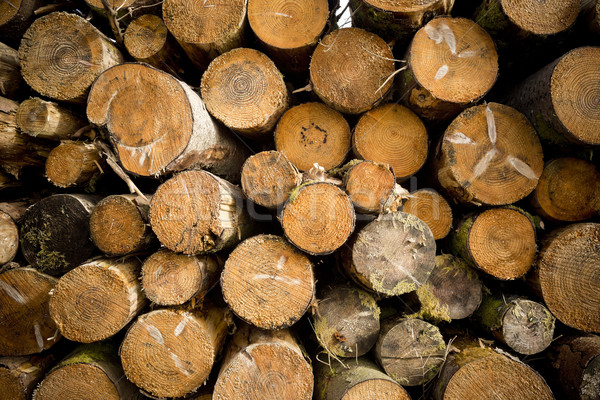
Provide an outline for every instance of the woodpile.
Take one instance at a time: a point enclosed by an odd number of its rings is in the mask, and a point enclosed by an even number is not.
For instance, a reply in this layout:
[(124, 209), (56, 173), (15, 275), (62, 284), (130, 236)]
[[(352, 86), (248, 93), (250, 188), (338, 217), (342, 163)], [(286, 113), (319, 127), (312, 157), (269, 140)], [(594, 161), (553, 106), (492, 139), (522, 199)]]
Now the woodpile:
[(475, 1), (433, 0), (88, 0), (82, 1), (0, 0), (0, 400), (110, 399), (133, 400), (361, 400), (600, 399), (600, 76), (600, 0), (479, 0)]

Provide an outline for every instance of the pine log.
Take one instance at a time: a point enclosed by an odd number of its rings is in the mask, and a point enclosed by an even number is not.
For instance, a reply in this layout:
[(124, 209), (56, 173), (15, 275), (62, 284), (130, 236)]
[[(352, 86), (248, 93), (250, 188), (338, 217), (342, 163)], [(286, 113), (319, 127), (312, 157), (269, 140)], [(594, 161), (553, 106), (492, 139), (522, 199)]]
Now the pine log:
[(327, 170), (337, 167), (345, 160), (350, 148), (351, 135), (349, 125), (345, 118), (338, 112), (321, 103), (311, 102), (295, 106), (284, 113), (277, 125), (274, 134), (276, 149), (285, 154), (292, 163), (301, 171), (309, 171), (315, 163)]
[(403, 204), (402, 211), (413, 214), (426, 223), (431, 230), (435, 240), (444, 239), (449, 233), (453, 224), (453, 216), (451, 207), (443, 196), (433, 189), (420, 189), (410, 194), (408, 200)]
[(280, 209), (284, 202), (289, 198), (290, 192), (302, 182), (302, 176), (294, 165), (289, 160), (285, 153), (277, 151), (265, 151), (256, 154), (248, 158), (243, 165), (241, 175), (241, 185), (245, 196), (250, 200), (255, 203), (270, 209)]
[(594, 94), (600, 90), (600, 70), (596, 67), (600, 61), (600, 47), (581, 47), (572, 50), (532, 75), (526, 79), (508, 94), (507, 103), (524, 113), (533, 124), (542, 140), (551, 145), (569, 145), (588, 146), (600, 144), (600, 117), (597, 111), (597, 99)]
[(29, 207), (22, 218), (20, 229), (21, 250), (25, 259), (40, 271), (53, 275), (59, 275), (77, 266), (90, 257), (94, 249), (93, 243), (89, 237), (89, 222), (90, 214), (95, 204), (99, 200), (96, 196), (63, 194), (57, 194), (45, 198)]
[(191, 256), (175, 253), (165, 249), (161, 249), (146, 259), (142, 267), (141, 284), (146, 297), (155, 304), (162, 305), (178, 305), (183, 304), (193, 299), (202, 300), (205, 294), (217, 283), (222, 267), (221, 259), (213, 255)]
[(22, 35), (30, 25), (35, 17), (33, 12), (44, 2), (37, 0), (11, 0), (9, 1), (4, 1), (0, 3), (0, 36), (10, 39), (16, 43), (20, 40)]
[[(117, 256), (144, 251), (154, 244), (156, 239), (149, 225), (149, 205), (145, 199), (133, 194), (107, 196), (98, 202), (90, 214), (90, 235), (93, 242), (101, 251), (110, 256)], [(152, 198), (148, 194), (147, 198)]]
[(0, 356), (19, 356), (38, 353), (53, 346), (60, 338), (60, 333), (50, 316), (48, 309), (49, 293), (56, 285), (56, 279), (31, 268), (17, 268), (5, 270), (0, 274)]
[(107, 69), (124, 61), (123, 57), (113, 43), (90, 23), (77, 15), (61, 12), (54, 12), (38, 19), (32, 24), (24, 35), (19, 48), (19, 56), (21, 64), (21, 70), (24, 80), (35, 90), (45, 96), (58, 100), (79, 103), (85, 103), (90, 86), (99, 75)]
[(465, 203), (496, 205), (510, 204), (523, 198), (534, 190), (542, 173), (543, 167), (543, 159), (542, 148), (536, 132), (525, 116), (513, 108), (496, 103), (471, 107), (460, 114), (449, 126), (442, 137), (434, 162), (437, 181), (452, 199)]
[(391, 196), (393, 196), (396, 186), (396, 182), (394, 173), (388, 165), (369, 161), (362, 161), (351, 167), (347, 172), (345, 176), (345, 189), (358, 212), (379, 214), (383, 212), (384, 208)]
[(221, 285), (224, 298), (234, 313), (246, 321), (262, 329), (278, 329), (290, 327), (304, 315), (314, 300), (315, 282), (312, 263), (307, 256), (296, 249), (280, 236), (262, 234), (245, 240), (234, 249), (225, 263), (221, 279)]
[(199, 70), (203, 72), (211, 61), (221, 54), (225, 53), (235, 48), (243, 46), (246, 27), (247, 0), (230, 0), (226, 2), (220, 2), (212, 0), (200, 3), (195, 0), (165, 0), (163, 4), (163, 19), (169, 30), (173, 35)]
[(314, 380), (310, 363), (306, 359), (303, 351), (297, 342), (287, 329), (272, 331), (265, 331), (242, 323), (238, 328), (229, 344), (218, 376), (213, 395), (213, 400), (279, 400), (283, 399), (312, 400)]
[(353, 150), (356, 156), (360, 158), (390, 165), (398, 180), (403, 180), (416, 173), (423, 165), (427, 159), (428, 145), (428, 138), (426, 128), (420, 119), (410, 110), (400, 105), (390, 103), (378, 107), (363, 114), (354, 129), (353, 140)]
[(555, 230), (545, 238), (538, 256), (531, 282), (542, 297), (546, 305), (555, 317), (564, 324), (583, 331), (600, 333), (600, 314), (597, 309), (600, 305), (600, 293), (598, 289), (600, 282), (600, 277), (597, 273), (597, 267), (600, 262), (600, 223), (577, 223)]
[(125, 327), (143, 308), (148, 303), (142, 292), (141, 284), (138, 278), (141, 266), (139, 261), (133, 258), (124, 261), (109, 259), (100, 259), (82, 264), (64, 275), (59, 280), (49, 301), (49, 311), (52, 318), (65, 338), (82, 343), (91, 343), (109, 338)]
[(107, 129), (122, 166), (128, 171), (137, 175), (146, 176), (159, 175), (199, 167), (208, 169), (214, 173), (238, 180), (241, 167), (246, 157), (246, 150), (227, 132), (210, 118), (200, 97), (186, 84), (161, 71), (144, 64), (129, 63), (117, 66), (105, 72), (96, 80), (91, 89), (87, 109), (87, 116), (91, 123)]
[(93, 143), (88, 143), (81, 141), (62, 141), (59, 146), (55, 147), (49, 154), (46, 163), (45, 169), (48, 180), (56, 186), (63, 188), (88, 185), (103, 172), (101, 164), (104, 164), (101, 151), (97, 145)]
[(265, 54), (251, 48), (237, 48), (222, 55), (213, 60), (202, 77), (201, 84), (201, 95), (209, 112), (226, 126), (250, 138), (257, 139), (268, 138), (275, 125), (288, 106), (290, 99), (283, 77), (275, 65)]
[[(20, 64), (17, 51), (1, 42), (0, 44), (0, 96), (11, 98), (15, 98), (21, 85), (22, 79), (20, 71)], [(4, 2), (0, 5), (0, 9), (8, 6), (8, 2)]]
[(294, 189), (285, 204), (280, 217), (281, 224), (288, 240), (298, 248), (312, 255), (325, 255), (333, 252), (344, 244), (355, 228), (355, 215), (354, 208), (350, 199), (342, 190), (330, 183), (318, 182), (309, 182)]
[(16, 116), (17, 125), (22, 132), (35, 137), (53, 140), (65, 140), (73, 138), (83, 127), (87, 125), (87, 121), (81, 118), (70, 111), (54, 102), (47, 101), (34, 97), (26, 100), (19, 104)]
[(194, 391), (204, 383), (210, 372), (216, 357), (224, 341), (228, 328), (231, 323), (231, 315), (226, 310), (206, 305), (204, 311), (194, 310), (189, 311), (172, 309), (156, 310), (140, 316), (130, 328), (121, 346), (120, 355), (125, 374), (128, 379), (150, 395), (158, 397), (180, 397)]
[(13, 260), (17, 252), (19, 243), (19, 231), (16, 223), (10, 215), (0, 210), (0, 266), (5, 264)]
[(488, 33), (471, 20), (463, 18), (437, 17), (428, 23), (416, 33), (410, 46), (407, 57), (407, 68), (402, 76), (400, 88), (405, 103), (420, 116), (429, 120), (433, 119), (444, 120), (455, 117), (459, 112), (480, 99), (490, 90), (496, 80), (498, 72), (498, 57), (494, 43)]
[(384, 296), (395, 296), (410, 292), (415, 290), (426, 282), (435, 265), (435, 258), (436, 244), (431, 231), (424, 222), (413, 215), (402, 212), (396, 212), (387, 214), (383, 214), (360, 230), (350, 243), (342, 251), (342, 267), (355, 282), (368, 289)]
[(320, 287), (317, 293), (317, 299), (316, 306), (312, 308), (315, 334), (319, 342), (328, 354), (339, 357), (360, 357), (370, 351), (377, 339), (380, 328), (380, 309), (372, 294), (351, 285), (338, 283)]
[(252, 228), (249, 217), (243, 205), (243, 195), (238, 187), (208, 172), (199, 170), (192, 170), (179, 173), (158, 187), (150, 205), (150, 217), (151, 227), (161, 243), (170, 250), (190, 255), (216, 251), (231, 248), (248, 236)]
[(267, 0), (248, 0), (248, 16), (249, 24), (265, 52), (277, 65), (281, 70), (287, 73), (303, 73), (308, 69), (312, 53), (328, 21), (329, 13), (327, 0), (311, 0), (307, 1), (289, 0), (274, 2)]
[(27, 400), (31, 398), (32, 392), (48, 371), (54, 364), (56, 360), (55, 354), (49, 352), (38, 355), (20, 357), (0, 357), (0, 386), (2, 389), (0, 396), (0, 400)]

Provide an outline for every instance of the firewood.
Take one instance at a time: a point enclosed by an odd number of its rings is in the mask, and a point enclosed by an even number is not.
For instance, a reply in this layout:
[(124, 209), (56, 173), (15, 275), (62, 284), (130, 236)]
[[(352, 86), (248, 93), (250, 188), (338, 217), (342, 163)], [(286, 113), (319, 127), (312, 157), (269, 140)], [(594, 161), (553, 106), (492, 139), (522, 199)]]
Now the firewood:
[(55, 185), (62, 188), (77, 186), (83, 186), (89, 183), (103, 172), (100, 165), (104, 164), (100, 150), (95, 144), (78, 141), (62, 141), (59, 146), (55, 147), (49, 154), (47, 159), (45, 168), (47, 178)]
[(19, 104), (16, 116), (17, 125), (22, 132), (35, 137), (53, 140), (63, 140), (75, 138), (76, 133), (81, 132), (80, 129), (86, 126), (87, 122), (67, 109), (54, 102), (47, 101), (34, 97), (26, 100)]
[(2, 244), (0, 247), (0, 265), (3, 265), (13, 260), (17, 252), (19, 244), (19, 231), (17, 225), (10, 214), (0, 210), (0, 243)]
[(124, 61), (123, 57), (113, 43), (90, 23), (77, 15), (63, 12), (54, 12), (38, 19), (30, 26), (24, 35), (19, 48), (19, 56), (23, 78), (35, 90), (41, 94), (57, 100), (79, 103), (84, 103), (91, 85), (100, 74), (107, 69)]
[(358, 212), (378, 214), (382, 212), (387, 201), (393, 194), (396, 184), (394, 173), (387, 164), (383, 164), (370, 161), (362, 161), (351, 167), (347, 172), (345, 176), (345, 189)]
[[(22, 78), (20, 71), (20, 64), (17, 51), (3, 43), (0, 43), (0, 96), (11, 98), (15, 98), (21, 85)], [(8, 3), (4, 2), (0, 5), (0, 9), (7, 6)]]
[(50, 352), (46, 352), (39, 355), (16, 357), (0, 357), (0, 385), (3, 389), (0, 395), (0, 399), (7, 400), (26, 400), (30, 399), (33, 391), (49, 369), (56, 363), (56, 355)]
[(410, 194), (406, 202), (403, 204), (402, 211), (415, 215), (426, 223), (431, 230), (435, 240), (443, 239), (448, 235), (453, 225), (453, 217), (452, 210), (445, 198), (436, 191), (432, 189), (420, 189)]
[(17, 43), (21, 38), (22, 35), (30, 25), (34, 17), (34, 11), (44, 2), (37, 0), (11, 0), (0, 3), (0, 35), (8, 38)]

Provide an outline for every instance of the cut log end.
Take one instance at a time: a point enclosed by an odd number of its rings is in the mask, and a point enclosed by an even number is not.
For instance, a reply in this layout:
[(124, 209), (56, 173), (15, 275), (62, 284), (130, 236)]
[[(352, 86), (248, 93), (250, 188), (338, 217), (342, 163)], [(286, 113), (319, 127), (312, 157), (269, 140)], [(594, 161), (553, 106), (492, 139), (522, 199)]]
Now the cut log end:
[(430, 189), (421, 189), (412, 193), (408, 199), (403, 205), (403, 211), (414, 215), (425, 222), (431, 230), (435, 240), (442, 239), (448, 235), (452, 227), (453, 221), (452, 209), (444, 197), (435, 191)]
[(124, 45), (131, 56), (137, 60), (147, 60), (152, 58), (161, 51), (167, 42), (168, 32), (167, 27), (159, 16), (150, 14), (146, 14), (134, 20), (128, 25), (124, 35)]
[(22, 132), (26, 133), (32, 136), (37, 137), (54, 140), (61, 140), (68, 139), (81, 128), (87, 124), (84, 120), (76, 116), (69, 111), (59, 106), (55, 103), (43, 100), (39, 98), (31, 98), (23, 101), (19, 106), (16, 116), (17, 124)]
[(392, 194), (396, 184), (394, 173), (390, 169), (388, 165), (368, 161), (364, 161), (354, 166), (347, 172), (346, 179), (345, 189), (357, 210), (358, 211), (369, 213), (379, 213), (383, 211), (384, 205)]
[(13, 260), (17, 252), (19, 244), (19, 233), (18, 228), (15, 222), (11, 217), (11, 216), (3, 211), (0, 211), (0, 243), (2, 244), (0, 247), (0, 265), (3, 265)]
[(24, 392), (19, 376), (9, 369), (4, 367), (0, 366), (0, 387), (2, 387), (2, 395), (5, 399), (18, 400), (28, 400)]
[(53, 184), (59, 187), (63, 188), (86, 184), (95, 176), (101, 173), (99, 169), (103, 163), (101, 152), (95, 145), (82, 142), (68, 141), (64, 141), (50, 152), (46, 161), (46, 175)]
[(580, 2), (577, 0), (570, 0), (566, 1), (558, 0), (546, 0), (542, 2), (535, 2), (531, 3), (520, 0), (499, 0), (502, 9), (511, 22), (526, 32), (530, 32), (536, 35), (552, 35), (566, 30), (574, 23), (578, 15), (580, 8)]
[(505, 311), (502, 321), (502, 340), (511, 348), (518, 353), (527, 355), (536, 354), (546, 349), (553, 340), (554, 326), (555, 319), (548, 309), (541, 304), (536, 302), (524, 299), (518, 299), (510, 303)]
[(66, 400), (89, 400), (101, 398), (108, 400), (119, 400), (120, 396), (114, 384), (104, 372), (101, 368), (91, 364), (74, 364), (63, 367), (51, 372), (42, 382), (34, 394), (33, 399), (38, 400), (52, 400), (58, 398)]

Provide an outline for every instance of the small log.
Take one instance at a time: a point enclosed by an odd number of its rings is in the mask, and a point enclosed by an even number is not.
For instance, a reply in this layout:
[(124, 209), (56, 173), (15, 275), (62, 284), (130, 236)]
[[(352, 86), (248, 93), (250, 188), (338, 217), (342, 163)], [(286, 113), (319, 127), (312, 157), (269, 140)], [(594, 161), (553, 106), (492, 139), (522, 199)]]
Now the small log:
[(161, 243), (170, 250), (190, 255), (217, 251), (233, 247), (243, 239), (248, 236), (252, 228), (249, 218), (243, 205), (243, 195), (238, 187), (205, 171), (197, 170), (191, 170), (182, 172), (160, 185), (152, 198), (150, 206), (150, 217), (151, 227)]
[(97, 77), (105, 70), (124, 61), (123, 57), (113, 43), (90, 23), (78, 15), (61, 12), (54, 12), (36, 20), (23, 36), (19, 49), (19, 56), (21, 64), (21, 70), (24, 80), (35, 90), (45, 96), (58, 100), (79, 103), (85, 103), (89, 88)]
[(56, 358), (53, 353), (47, 352), (42, 354), (22, 357), (0, 357), (0, 385), (3, 389), (0, 398), (7, 400), (27, 400), (31, 398), (32, 392), (48, 371), (56, 362)]
[(54, 322), (50, 317), (48, 310), (49, 292), (55, 287), (57, 280), (32, 268), (17, 268), (4, 270), (0, 275), (0, 355), (7, 356), (19, 356), (38, 353), (53, 346), (60, 338), (60, 334)]
[(141, 315), (129, 329), (121, 346), (120, 355), (126, 377), (144, 391), (156, 397), (180, 397), (194, 391), (204, 383), (210, 372), (216, 357), (223, 343), (232, 319), (228, 311), (219, 308), (206, 306), (205, 311), (193, 310), (188, 311), (172, 309), (157, 310)]
[(70, 111), (54, 102), (46, 101), (36, 97), (25, 100), (19, 104), (16, 116), (17, 125), (22, 132), (35, 137), (53, 140), (65, 140), (75, 138), (74, 134), (87, 125), (87, 121), (74, 114)]
[(345, 176), (345, 189), (358, 212), (378, 214), (383, 212), (385, 205), (396, 187), (396, 181), (394, 173), (387, 164), (383, 164), (370, 161), (362, 161), (351, 167), (347, 172)]
[(207, 292), (217, 283), (222, 267), (222, 263), (215, 255), (191, 256), (175, 253), (165, 249), (161, 249), (146, 259), (142, 267), (141, 282), (145, 296), (156, 305), (178, 305), (183, 304), (193, 299), (202, 300)]
[(316, 306), (312, 308), (315, 334), (319, 342), (328, 354), (339, 357), (360, 357), (366, 354), (375, 345), (380, 329), (380, 309), (373, 295), (368, 292), (353, 286), (345, 284), (332, 284), (324, 287), (320, 287), (317, 293), (317, 299)]
[(2, 244), (0, 247), (0, 266), (5, 264), (13, 260), (17, 252), (19, 244), (19, 231), (16, 223), (8, 213), (0, 210), (0, 243)]
[(396, 212), (381, 215), (374, 221), (362, 228), (342, 253), (342, 266), (345, 271), (356, 283), (384, 296), (396, 296), (413, 291), (425, 283), (435, 265), (435, 258), (436, 244), (431, 231), (424, 222), (413, 215), (401, 212)]
[(309, 68), (310, 58), (325, 27), (329, 17), (329, 12), (327, 0), (314, 0), (299, 2), (295, 0), (288, 0), (277, 2), (266, 0), (249, 0), (248, 5), (248, 18), (250, 26), (266, 53), (278, 66), (281, 70), (287, 73), (303, 73)]
[(290, 192), (302, 182), (302, 176), (294, 165), (289, 160), (285, 153), (277, 151), (265, 151), (256, 154), (248, 158), (243, 165), (241, 175), (241, 185), (245, 196), (250, 200), (255, 203), (270, 209), (280, 209), (284, 202), (289, 198)]
[[(20, 64), (17, 51), (10, 47), (0, 42), (0, 96), (10, 98), (15, 98), (21, 85), (22, 79), (20, 71)], [(0, 9), (8, 6), (8, 2), (4, 2), (0, 5)]]
[(397, 104), (385, 104), (363, 114), (354, 129), (353, 138), (353, 150), (356, 156), (362, 159), (388, 164), (392, 167), (397, 179), (403, 180), (416, 173), (424, 164), (427, 158), (428, 148), (428, 138), (426, 129), (420, 118), (407, 108)]
[(209, 112), (226, 126), (250, 138), (257, 139), (263, 139), (268, 137), (277, 122), (289, 105), (290, 98), (282, 76), (273, 62), (264, 54), (256, 50), (248, 48), (239, 48), (230, 51), (220, 56), (213, 61), (202, 76), (201, 85), (201, 95)]
[(358, 28), (343, 28), (334, 31), (324, 37), (316, 48), (312, 56), (310, 66), (310, 79), (313, 90), (323, 102), (332, 108), (343, 113), (352, 114), (359, 114), (371, 109), (383, 100), (392, 87), (394, 69), (394, 57), (390, 48), (379, 36)]
[(494, 43), (490, 35), (472, 20), (463, 18), (436, 17), (417, 32), (412, 41), (407, 56), (407, 70), (403, 73), (400, 87), (401, 93), (405, 93), (404, 100), (407, 105), (420, 116), (429, 120), (435, 119), (442, 120), (453, 118), (463, 110), (483, 97), (495, 83), (498, 72), (498, 57)]
[(88, 143), (80, 141), (62, 141), (60, 145), (56, 147), (50, 152), (46, 161), (45, 169), (48, 180), (56, 186), (63, 188), (78, 186), (84, 186), (90, 183), (96, 177), (103, 172), (101, 165), (104, 163), (100, 149), (93, 143)]
[(441, 139), (435, 160), (436, 177), (440, 185), (452, 199), (465, 203), (496, 205), (511, 204), (525, 197), (535, 189), (543, 169), (543, 157), (542, 148), (536, 132), (525, 116), (513, 108), (496, 103), (471, 107), (462, 113), (449, 125)]
[(312, 399), (314, 382), (311, 365), (306, 359), (303, 351), (296, 340), (287, 329), (272, 331), (261, 330), (246, 324), (241, 324), (229, 344), (215, 386), (213, 396), (213, 400), (244, 400), (285, 399), (308, 400)]
[(43, 2), (38, 0), (11, 0), (9, 1), (4, 1), (0, 3), (0, 36), (8, 38), (17, 43), (20, 39), (35, 17), (34, 12)]
[(315, 163), (327, 170), (337, 167), (345, 160), (350, 148), (351, 135), (349, 125), (345, 118), (338, 112), (321, 103), (310, 102), (298, 105), (285, 112), (277, 124), (274, 134), (276, 149), (285, 154), (292, 163), (301, 171), (309, 171)]
[(221, 285), (224, 298), (234, 313), (246, 321), (262, 329), (278, 329), (290, 327), (304, 315), (314, 300), (315, 282), (312, 263), (307, 256), (296, 249), (281, 237), (263, 234), (246, 239), (233, 250), (225, 263), (221, 279)]
[(105, 259), (100, 259), (85, 263), (70, 271), (60, 278), (49, 301), (49, 313), (64, 337), (70, 340), (82, 343), (89, 343), (106, 339), (114, 335), (126, 326), (143, 308), (148, 303), (142, 292), (142, 288), (139, 280), (140, 262), (134, 258), (124, 261)]
[(40, 271), (53, 275), (59, 275), (77, 266), (90, 257), (95, 247), (89, 237), (89, 222), (90, 214), (98, 198), (94, 196), (84, 195), (57, 194), (45, 198), (29, 207), (23, 216), (20, 228), (21, 250), (25, 259)]
[(91, 89), (87, 107), (87, 117), (91, 123), (106, 128), (121, 164), (126, 170), (134, 174), (144, 176), (155, 176), (193, 168), (205, 168), (216, 174), (239, 180), (239, 172), (248, 152), (225, 129), (215, 123), (207, 112), (201, 99), (188, 85), (163, 72), (144, 64), (129, 63), (114, 67), (104, 73), (96, 80)]
[(155, 243), (156, 239), (149, 225), (149, 206), (146, 200), (134, 194), (126, 194), (124, 195), (113, 195), (106, 197), (98, 202), (90, 214), (90, 235), (93, 242), (101, 251), (110, 256), (121, 256), (146, 250)]
[(453, 224), (453, 216), (451, 207), (443, 196), (433, 189), (420, 189), (410, 194), (406, 202), (403, 204), (402, 211), (416, 216), (427, 224), (431, 230), (435, 240), (444, 239), (449, 233)]
[(312, 255), (325, 255), (333, 252), (344, 244), (355, 228), (355, 215), (354, 208), (350, 199), (342, 190), (330, 183), (318, 182), (309, 182), (293, 190), (282, 211), (280, 219), (284, 232), (289, 241), (300, 249)]

